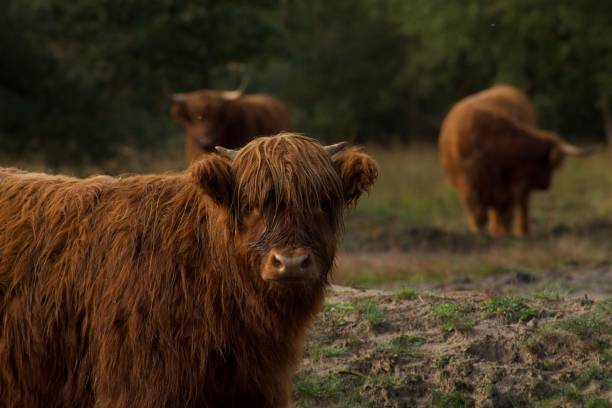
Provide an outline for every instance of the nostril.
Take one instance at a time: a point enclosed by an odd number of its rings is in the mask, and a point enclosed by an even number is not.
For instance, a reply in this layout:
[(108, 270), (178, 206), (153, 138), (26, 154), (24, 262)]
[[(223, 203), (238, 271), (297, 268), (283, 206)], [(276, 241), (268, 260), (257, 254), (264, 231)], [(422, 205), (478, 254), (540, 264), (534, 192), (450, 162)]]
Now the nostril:
[(273, 258), (272, 259), (272, 266), (275, 268), (280, 269), (283, 265), (283, 263), (280, 258), (278, 254), (274, 254)]
[(307, 269), (310, 265), (311, 261), (309, 256), (306, 256), (302, 261), (300, 264), (300, 268), (303, 270)]

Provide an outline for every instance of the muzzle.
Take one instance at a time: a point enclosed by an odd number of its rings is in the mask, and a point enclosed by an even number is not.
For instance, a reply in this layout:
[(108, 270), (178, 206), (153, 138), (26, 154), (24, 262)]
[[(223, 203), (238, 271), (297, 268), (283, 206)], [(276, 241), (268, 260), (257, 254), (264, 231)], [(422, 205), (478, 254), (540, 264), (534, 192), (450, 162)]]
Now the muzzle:
[(305, 248), (289, 249), (281, 249), (275, 248), (270, 251), (265, 259), (261, 276), (264, 280), (271, 281), (313, 281), (319, 279), (320, 275), (320, 268), (316, 263), (313, 255), (310, 250)]

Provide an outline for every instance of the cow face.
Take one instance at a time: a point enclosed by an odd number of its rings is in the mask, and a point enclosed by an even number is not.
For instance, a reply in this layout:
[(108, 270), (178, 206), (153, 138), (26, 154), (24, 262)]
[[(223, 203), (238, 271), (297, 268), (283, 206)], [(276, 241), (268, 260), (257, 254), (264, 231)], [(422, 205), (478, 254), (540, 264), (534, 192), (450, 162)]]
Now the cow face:
[(563, 154), (552, 144), (542, 151), (534, 153), (535, 157), (534, 158), (535, 162), (533, 164), (528, 166), (528, 171), (526, 175), (526, 180), (529, 180), (530, 187), (537, 190), (546, 190), (550, 187), (552, 180), (552, 176), (554, 172), (561, 164), (563, 160)]
[(221, 144), (223, 138), (225, 118), (224, 117), (225, 107), (230, 99), (226, 96), (224, 92), (210, 91), (195, 91), (197, 92), (174, 94), (172, 97), (173, 104), (171, 108), (171, 114), (174, 119), (182, 124), (185, 128), (189, 139), (204, 151), (212, 151), (216, 145)]
[[(355, 149), (338, 152), (343, 146), (335, 145), (325, 148), (312, 139), (292, 134), (256, 139), (239, 151), (229, 151), (229, 160), (213, 155), (194, 163), (194, 171), (201, 167), (205, 172), (196, 176), (207, 193), (220, 206), (227, 210), (233, 231), (237, 258), (265, 284), (274, 286), (299, 283), (320, 285), (326, 283), (329, 271), (332, 267), (338, 237), (341, 231), (344, 208), (356, 202), (360, 195), (369, 189), (377, 177), (376, 163), (367, 155)], [(218, 163), (213, 166), (204, 163)]]

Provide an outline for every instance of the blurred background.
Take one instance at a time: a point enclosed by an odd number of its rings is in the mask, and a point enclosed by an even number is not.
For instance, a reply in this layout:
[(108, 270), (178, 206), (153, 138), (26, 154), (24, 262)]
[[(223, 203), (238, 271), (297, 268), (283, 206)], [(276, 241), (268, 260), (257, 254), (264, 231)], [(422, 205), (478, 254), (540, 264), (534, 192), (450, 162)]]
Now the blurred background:
[[(295, 130), (328, 142), (346, 139), (366, 145), (381, 165), (381, 179), (372, 193), (349, 215), (343, 253), (338, 281), (367, 286), (436, 278), (584, 267), (594, 268), (607, 263), (612, 253), (612, 173), (609, 155), (603, 154), (579, 161), (570, 159), (556, 177), (552, 191), (537, 196), (533, 207), (534, 236), (528, 240), (493, 240), (468, 234), (463, 209), (439, 168), (435, 146), (441, 121), (453, 102), (500, 81), (523, 88), (536, 104), (539, 124), (578, 144), (606, 144), (606, 130), (612, 140), (610, 100), (612, 96), (612, 2), (593, 0), (473, 0), (466, 2), (435, 0), (182, 0), (3, 0), (0, 9), (0, 164), (77, 175), (178, 170), (186, 166), (183, 156), (184, 128), (171, 120), (165, 90), (180, 92), (203, 88), (234, 89), (247, 72), (250, 77), (247, 93), (266, 92), (286, 102), (291, 110)], [(355, 252), (367, 249), (366, 260)]]
[(130, 151), (180, 151), (184, 136), (180, 125), (170, 122), (169, 103), (163, 96), (164, 83), (172, 91), (188, 91), (201, 88), (230, 89), (237, 87), (242, 76), (230, 67), (239, 65), (252, 76), (247, 92), (272, 93), (290, 106), (296, 130), (328, 141), (348, 139), (363, 143), (435, 142), (441, 120), (454, 101), (497, 82), (509, 82), (529, 92), (538, 109), (540, 126), (556, 130), (574, 142), (586, 138), (604, 141), (604, 100), (612, 95), (612, 3), (593, 0), (580, 1), (512, 0), (453, 2), (438, 0), (306, 0), (187, 0), (179, 2), (168, 0), (3, 0), (0, 12), (0, 153), (2, 158), (41, 159), (49, 168), (107, 161)]

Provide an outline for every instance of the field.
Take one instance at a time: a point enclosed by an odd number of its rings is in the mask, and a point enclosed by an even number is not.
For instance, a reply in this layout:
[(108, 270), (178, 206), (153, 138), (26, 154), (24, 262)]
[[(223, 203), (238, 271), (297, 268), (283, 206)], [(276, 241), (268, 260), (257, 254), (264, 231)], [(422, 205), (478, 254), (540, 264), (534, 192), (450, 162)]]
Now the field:
[(382, 176), (373, 191), (350, 213), (334, 283), (358, 288), (337, 287), (331, 293), (309, 341), (304, 362), (295, 382), (295, 395), (298, 406), (324, 406), (545, 407), (573, 406), (609, 407), (612, 400), (612, 240), (612, 180), (607, 153), (585, 159), (569, 159), (556, 176), (551, 190), (533, 195), (533, 236), (526, 240), (494, 240), (469, 234), (461, 206), (439, 168), (435, 150), (424, 145), (393, 151), (370, 149), (379, 162)]
[(604, 153), (587, 158), (570, 158), (556, 174), (550, 191), (534, 193), (532, 201), (533, 235), (525, 240), (508, 239), (496, 240), (469, 234), (464, 212), (455, 193), (448, 184), (439, 166), (435, 150), (430, 147), (416, 146), (392, 151), (369, 149), (378, 160), (380, 168), (380, 178), (370, 195), (362, 199), (357, 207), (349, 213), (338, 272), (335, 276), (335, 283), (352, 286), (393, 288), (401, 285), (446, 280), (466, 276), (475, 278), (521, 271), (532, 273), (606, 265), (612, 257), (612, 180), (609, 155)]
[[(612, 164), (607, 152), (583, 159), (570, 158), (557, 173), (550, 191), (535, 194), (532, 201), (533, 235), (524, 241), (511, 238), (496, 240), (468, 233), (464, 212), (455, 194), (443, 176), (433, 147), (418, 145), (389, 150), (373, 147), (366, 149), (378, 160), (381, 175), (373, 191), (349, 211), (331, 290), (308, 341), (304, 361), (294, 382), (297, 407), (365, 406), (502, 407), (557, 406), (611, 407), (612, 396)], [(149, 172), (179, 170), (183, 165), (179, 150), (163, 158), (144, 156), (127, 150), (124, 157), (94, 168), (59, 169), (72, 174)], [(42, 166), (29, 163), (13, 164), (38, 171)]]

